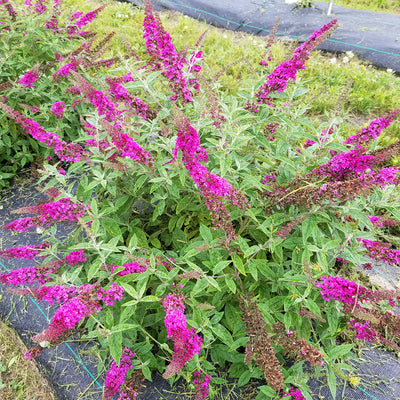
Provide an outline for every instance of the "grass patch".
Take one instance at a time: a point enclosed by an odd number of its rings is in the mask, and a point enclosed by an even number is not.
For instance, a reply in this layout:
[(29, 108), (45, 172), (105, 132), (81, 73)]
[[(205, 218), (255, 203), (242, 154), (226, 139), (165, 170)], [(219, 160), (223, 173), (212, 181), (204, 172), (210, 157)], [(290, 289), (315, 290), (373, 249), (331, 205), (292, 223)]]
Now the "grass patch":
[(15, 331), (0, 320), (0, 398), (3, 400), (15, 400), (19, 399), (34, 400), (54, 400), (55, 397), (51, 388), (40, 372), (35, 362), (24, 358), (23, 354), (27, 349)]
[[(334, 0), (333, 12), (334, 14), (334, 9), (335, 5), (351, 8), (382, 12), (390, 13), (395, 14), (400, 14), (400, 4), (399, 0)], [(329, 0), (319, 0), (325, 2), (329, 2)]]

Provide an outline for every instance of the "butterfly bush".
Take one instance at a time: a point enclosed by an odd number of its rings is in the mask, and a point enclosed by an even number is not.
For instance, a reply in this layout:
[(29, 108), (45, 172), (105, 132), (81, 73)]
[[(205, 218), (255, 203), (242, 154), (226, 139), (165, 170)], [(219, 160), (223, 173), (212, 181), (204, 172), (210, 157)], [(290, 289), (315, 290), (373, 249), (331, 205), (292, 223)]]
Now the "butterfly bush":
[(282, 398), (286, 400), (306, 400), (306, 399), (301, 392), (301, 390), (300, 389), (296, 389), (293, 387), (292, 386), (288, 392), (284, 392)]
[(6, 257), (9, 258), (17, 258), (32, 259), (38, 256), (41, 252), (41, 251), (47, 248), (51, 245), (47, 243), (43, 243), (39, 245), (28, 245), (15, 247), (7, 250), (4, 250), (0, 251), (0, 256)]
[[(398, 265), (398, 251), (393, 243), (380, 242), (379, 236), (397, 232), (397, 206), (394, 202), (400, 181), (399, 168), (391, 162), (400, 150), (400, 140), (385, 146), (375, 142), (396, 123), (400, 109), (387, 113), (345, 138), (336, 112), (327, 112), (326, 121), (317, 128), (291, 94), (305, 92), (298, 78), (316, 48), (337, 28), (335, 19), (316, 31), (285, 60), (274, 60), (272, 45), (278, 30), (275, 24), (260, 60), (244, 87), (256, 88), (255, 93), (228, 94), (219, 79), (230, 66), (211, 77), (203, 33), (197, 42), (179, 49), (148, 1), (144, 2), (143, 35), (132, 46), (128, 39), (120, 38), (128, 53), (105, 57), (116, 41), (116, 31), (101, 35), (88, 27), (106, 6), (87, 12), (71, 10), (65, 14), (60, 1), (27, 1), (24, 9), (3, 0), (0, 17), (5, 26), (0, 37), (1, 49), (8, 55), (5, 43), (10, 37), (17, 44), (9, 62), (1, 64), (0, 107), (1, 119), (13, 139), (7, 151), (14, 151), (6, 168), (37, 160), (40, 186), (50, 199), (14, 211), (23, 217), (2, 226), (12, 234), (38, 228), (43, 243), (0, 250), (2, 257), (33, 260), (31, 266), (0, 274), (0, 281), (12, 294), (32, 297), (58, 307), (47, 328), (32, 339), (38, 344), (24, 355), (30, 359), (80, 333), (84, 338), (99, 339), (102, 366), (112, 360), (105, 378), (103, 399), (140, 397), (141, 382), (157, 369), (166, 380), (181, 375), (194, 389), (195, 400), (215, 396), (219, 368), (229, 369), (230, 376), (245, 384), (252, 377), (268, 384), (273, 398), (304, 399), (306, 370), (282, 362), (305, 363), (318, 373), (337, 370), (335, 346), (326, 346), (340, 330), (346, 338), (373, 341), (399, 352), (400, 320), (393, 310), (400, 302), (398, 292), (377, 289), (336, 273), (343, 263), (348, 269), (365, 263), (365, 256)], [(72, 232), (62, 239), (54, 233), (66, 222)], [(288, 382), (299, 382), (298, 388), (288, 386)], [(14, 23), (27, 29), (12, 29)]]
[(65, 102), (61, 101), (54, 103), (51, 108), (51, 113), (53, 113), (59, 120), (63, 118), (65, 107)]
[[(131, 359), (136, 355), (128, 348), (123, 348), (123, 353), (121, 357), (119, 365), (116, 364), (115, 360), (113, 360), (109, 369), (107, 372), (105, 381), (104, 388), (103, 400), (112, 400), (124, 385), (127, 373), (132, 367)], [(122, 399), (127, 398), (125, 393), (122, 391), (117, 399)]]
[(55, 273), (60, 270), (63, 266), (70, 265), (75, 265), (79, 263), (85, 263), (87, 260), (82, 249), (70, 252), (66, 257), (57, 260), (53, 260), (41, 265), (16, 269), (4, 274), (0, 274), (0, 281), (4, 284), (17, 286), (21, 285), (38, 283), (41, 285), (51, 280), (50, 274)]
[[(169, 100), (176, 100), (180, 98), (185, 102), (193, 102), (193, 94), (188, 87), (183, 71), (184, 64), (187, 64), (187, 60), (178, 54), (172, 41), (171, 37), (164, 29), (159, 19), (157, 20), (152, 13), (150, 1), (145, 1), (145, 12), (146, 14), (143, 25), (143, 37), (145, 40), (147, 52), (152, 58), (152, 68), (156, 68), (161, 70), (163, 75), (170, 81), (169, 85), (174, 93)], [(194, 64), (191, 68), (199, 71), (201, 67)], [(201, 58), (201, 54), (197, 53), (194, 57)]]
[(398, 305), (400, 298), (396, 291), (372, 290), (359, 285), (353, 281), (347, 280), (341, 277), (324, 276), (315, 284), (320, 289), (322, 298), (326, 301), (336, 300), (343, 304), (343, 312), (351, 317), (348, 322), (349, 329), (355, 333), (354, 337), (361, 340), (372, 341), (382, 344), (397, 351), (400, 347), (393, 341), (387, 338), (387, 333), (393, 337), (396, 336), (400, 326), (400, 318), (390, 310), (380, 309), (379, 303), (386, 300), (392, 307)]
[[(47, 341), (53, 344), (57, 344), (61, 342), (82, 319), (100, 311), (102, 309), (101, 302), (104, 302), (105, 305), (113, 305), (115, 301), (121, 300), (123, 296), (123, 288), (113, 283), (109, 289), (105, 289), (96, 284), (85, 284), (78, 288), (76, 295), (65, 301), (57, 311), (51, 320), (48, 328), (41, 333), (32, 337), (33, 341), (40, 342)], [(46, 296), (41, 299), (47, 300)]]
[(194, 377), (193, 382), (196, 388), (196, 393), (195, 400), (199, 400), (206, 399), (208, 395), (209, 391), (209, 384), (211, 377), (211, 375), (205, 375), (196, 370), (192, 377)]
[[(255, 94), (257, 98), (257, 104), (264, 104), (273, 105), (271, 94), (274, 92), (280, 93), (286, 89), (289, 80), (295, 81), (298, 70), (305, 68), (305, 63), (310, 57), (312, 51), (316, 49), (317, 46), (337, 28), (338, 21), (334, 19), (319, 30), (314, 32), (305, 43), (304, 43), (295, 50), (292, 58), (287, 61), (280, 64), (271, 74), (267, 76), (267, 82), (262, 85)], [(254, 104), (247, 103), (247, 107), (253, 111), (258, 113), (258, 107)]]
[(27, 72), (22, 76), (18, 82), (20, 84), (25, 86), (29, 88), (33, 88), (34, 86), (33, 84), (36, 82), (37, 78), (37, 71), (32, 70)]
[(3, 226), (3, 229), (13, 231), (27, 231), (34, 227), (48, 225), (63, 221), (70, 222), (77, 222), (86, 212), (87, 208), (82, 204), (72, 202), (70, 198), (62, 198), (57, 201), (43, 204), (36, 206), (24, 207), (14, 211), (19, 213), (38, 214), (36, 217), (28, 217), (15, 220), (8, 224)]
[(171, 361), (163, 375), (166, 378), (170, 378), (175, 374), (180, 372), (186, 362), (190, 360), (195, 354), (200, 354), (202, 343), (201, 337), (196, 334), (193, 328), (188, 329), (186, 323), (186, 318), (184, 314), (185, 307), (183, 303), (185, 298), (181, 295), (168, 294), (164, 299), (163, 304), (166, 315), (165, 318), (165, 326), (167, 330), (167, 337), (172, 339), (174, 343), (174, 353)]

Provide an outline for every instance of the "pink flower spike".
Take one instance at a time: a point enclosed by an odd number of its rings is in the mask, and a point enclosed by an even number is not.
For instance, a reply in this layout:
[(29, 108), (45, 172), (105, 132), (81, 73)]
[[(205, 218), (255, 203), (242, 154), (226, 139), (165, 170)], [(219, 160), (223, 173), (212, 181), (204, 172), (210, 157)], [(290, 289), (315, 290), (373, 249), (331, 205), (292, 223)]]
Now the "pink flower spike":
[(118, 367), (114, 359), (109, 369), (107, 372), (104, 385), (104, 389), (103, 400), (112, 400), (115, 395), (119, 392), (124, 385), (127, 373), (132, 367), (131, 359), (136, 355), (130, 351), (130, 349), (125, 347), (123, 350), (119, 366)]
[(167, 379), (180, 372), (186, 362), (193, 358), (194, 355), (200, 353), (202, 345), (202, 339), (195, 332), (193, 328), (188, 330), (186, 324), (186, 318), (184, 314), (184, 296), (181, 294), (168, 294), (164, 299), (163, 303), (166, 314), (165, 321), (165, 325), (167, 329), (167, 337), (172, 339), (174, 343), (174, 353), (171, 362), (162, 376)]
[(28, 71), (19, 79), (18, 83), (23, 85), (29, 88), (33, 88), (34, 86), (33, 84), (36, 82), (37, 78), (37, 70), (36, 72), (33, 68), (32, 70)]
[(63, 101), (58, 101), (53, 104), (50, 111), (53, 114), (57, 117), (58, 120), (61, 120), (64, 114), (65, 104), (65, 102)]
[(11, 249), (0, 251), (0, 256), (11, 258), (17, 258), (32, 259), (36, 257), (40, 254), (40, 250), (46, 249), (51, 245), (47, 243), (43, 243), (40, 245), (29, 245), (11, 248)]
[[(318, 45), (337, 27), (337, 20), (335, 19), (313, 33), (306, 42), (299, 46), (295, 51), (292, 58), (278, 65), (275, 69), (267, 78), (267, 82), (260, 86), (259, 90), (255, 94), (258, 104), (267, 104), (273, 106), (271, 94), (274, 92), (280, 93), (286, 89), (289, 80), (295, 81), (298, 70), (305, 68), (305, 62), (310, 58), (311, 52), (315, 50)], [(257, 112), (256, 105), (250, 103), (245, 107), (253, 112)]]
[(202, 400), (207, 398), (209, 391), (209, 383), (212, 376), (213, 375), (205, 375), (197, 370), (196, 370), (192, 377), (194, 377), (193, 382), (195, 386), (196, 390), (196, 395), (194, 400)]
[(306, 400), (306, 399), (302, 394), (300, 389), (296, 389), (292, 387), (291, 387), (289, 391), (290, 392), (284, 392), (283, 394), (283, 398), (291, 397), (288, 399), (284, 399), (287, 400)]
[[(107, 5), (103, 5), (98, 8), (84, 15), (78, 19), (75, 23), (75, 25), (81, 29), (82, 27), (87, 25), (93, 21), (97, 16), (106, 6)], [(73, 15), (77, 16), (77, 12)]]
[(54, 148), (54, 151), (60, 159), (60, 160), (70, 162), (77, 162), (87, 158), (87, 152), (78, 144), (64, 142), (59, 136), (54, 133), (47, 131), (35, 121), (24, 116), (4, 103), (0, 101), (0, 108), (6, 113), (8, 117), (12, 119), (21, 126), (21, 129), (34, 138), (50, 147)]

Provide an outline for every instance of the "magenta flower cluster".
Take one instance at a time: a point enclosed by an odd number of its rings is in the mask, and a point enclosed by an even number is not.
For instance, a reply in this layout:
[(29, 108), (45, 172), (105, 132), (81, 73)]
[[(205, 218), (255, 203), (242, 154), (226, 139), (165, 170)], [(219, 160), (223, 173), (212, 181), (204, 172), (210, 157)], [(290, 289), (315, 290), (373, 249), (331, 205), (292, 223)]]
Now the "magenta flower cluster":
[(208, 162), (208, 155), (205, 149), (200, 146), (200, 139), (198, 133), (189, 123), (186, 117), (182, 117), (182, 121), (178, 122), (177, 138), (173, 154), (175, 160), (180, 149), (182, 153), (182, 160), (194, 181), (200, 189), (205, 197), (207, 193), (217, 197), (229, 199), (232, 204), (236, 205), (242, 201), (247, 204), (247, 199), (241, 199), (240, 193), (229, 183), (223, 178), (217, 175), (210, 173), (205, 166), (199, 162)]
[(380, 228), (393, 226), (398, 225), (400, 224), (400, 221), (390, 220), (383, 220), (382, 217), (378, 216), (374, 216), (368, 215), (367, 216), (373, 225), (375, 227)]
[(59, 136), (54, 133), (47, 131), (35, 121), (29, 118), (24, 117), (24, 116), (4, 103), (0, 102), (0, 107), (10, 118), (15, 120), (27, 134), (31, 135), (32, 137), (40, 142), (44, 143), (49, 147), (53, 148), (55, 153), (62, 161), (71, 162), (77, 162), (87, 158), (87, 152), (78, 144), (64, 142)]
[(313, 174), (316, 174), (327, 177), (333, 181), (342, 181), (360, 176), (367, 170), (372, 169), (375, 165), (375, 156), (365, 154), (366, 149), (359, 147), (347, 152), (340, 153), (332, 157), (330, 161), (313, 170)]
[(193, 328), (187, 329), (186, 320), (184, 313), (185, 308), (184, 304), (184, 296), (180, 294), (169, 294), (164, 298), (163, 303), (164, 309), (166, 313), (165, 324), (167, 331), (167, 337), (172, 339), (174, 343), (174, 353), (171, 361), (163, 375), (166, 379), (171, 377), (175, 374), (180, 372), (186, 362), (193, 358), (194, 355), (200, 353), (202, 345), (202, 339), (195, 332)]
[(113, 125), (108, 123), (103, 123), (103, 126), (107, 128), (107, 132), (110, 137), (112, 142), (118, 150), (117, 155), (123, 158), (127, 157), (131, 159), (136, 162), (152, 167), (153, 163), (153, 159), (151, 155), (148, 151), (143, 148), (136, 142), (126, 133), (121, 131), (121, 125), (117, 123)]
[[(284, 400), (302, 400), (306, 400), (306, 399), (303, 395), (300, 389), (296, 389), (292, 387), (291, 387), (289, 391), (282, 394), (283, 397), (281, 397), (286, 399)], [(291, 397), (288, 399), (287, 398), (287, 397)]]
[(378, 261), (388, 262), (387, 263), (400, 265), (400, 251), (395, 249), (391, 249), (391, 243), (377, 242), (366, 239), (357, 238), (357, 241), (361, 242), (362, 246), (367, 250), (367, 255)]
[(194, 400), (202, 400), (207, 398), (209, 391), (209, 384), (211, 377), (211, 375), (206, 375), (196, 370), (194, 374), (193, 375), (194, 377), (193, 382), (195, 386), (196, 390), (196, 395)]
[(0, 256), (6, 257), (9, 258), (15, 258), (32, 259), (36, 257), (40, 254), (41, 251), (47, 248), (51, 245), (47, 243), (43, 243), (40, 245), (29, 245), (16, 247), (6, 250), (0, 251)]
[(383, 130), (389, 126), (400, 112), (400, 107), (385, 116), (372, 121), (366, 128), (362, 128), (359, 132), (349, 137), (343, 144), (352, 144), (356, 147), (364, 146), (377, 139), (381, 134)]
[[(114, 301), (121, 300), (123, 296), (123, 288), (113, 282), (109, 289), (104, 289), (98, 284), (89, 284), (87, 283), (76, 289), (76, 295), (64, 302), (55, 314), (46, 330), (32, 338), (34, 341), (39, 342), (47, 341), (51, 343), (59, 343), (80, 321), (94, 313), (99, 312), (102, 308), (100, 304), (101, 301), (108, 305), (113, 305)], [(67, 290), (62, 289), (59, 295), (57, 291), (49, 291), (51, 295), (48, 292), (43, 299), (52, 301), (56, 298), (64, 299), (69, 294)], [(71, 294), (74, 292), (71, 289)]]
[[(110, 91), (111, 93), (117, 101), (123, 101), (126, 106), (131, 108), (124, 112), (131, 111), (133, 108), (134, 113), (140, 116), (146, 120), (154, 118), (154, 113), (151, 109), (149, 105), (139, 98), (131, 95), (127, 89), (120, 83), (119, 78), (112, 78), (106, 77), (106, 81), (110, 87)], [(128, 82), (133, 80), (130, 73), (124, 76), (128, 78), (122, 82)]]
[(79, 18), (75, 23), (75, 25), (79, 28), (81, 28), (87, 25), (93, 21), (97, 16), (106, 6), (107, 5), (103, 5), (98, 8), (81, 16), (82, 14), (75, 13), (73, 18)]
[[(400, 301), (400, 297), (396, 291), (382, 291), (366, 289), (352, 281), (349, 281), (341, 277), (323, 276), (315, 285), (320, 288), (322, 298), (327, 301), (334, 300), (343, 302), (343, 312), (352, 317), (348, 323), (350, 330), (355, 331), (355, 338), (372, 341), (373, 340), (398, 350), (399, 348), (395, 343), (388, 340), (381, 334), (386, 330), (394, 334), (398, 331), (399, 319), (392, 311), (382, 311), (377, 308), (378, 303), (384, 300), (388, 302), (391, 307), (398, 306)], [(368, 315), (370, 316), (367, 320)]]
[(58, 221), (65, 221), (76, 222), (84, 215), (87, 209), (83, 204), (73, 202), (68, 198), (62, 198), (57, 201), (42, 204), (35, 206), (26, 207), (13, 211), (19, 213), (38, 214), (38, 217), (29, 217), (15, 220), (7, 225), (3, 226), (3, 229), (14, 231), (26, 231), (35, 226), (40, 226), (52, 224)]
[[(150, 6), (145, 10), (146, 14), (143, 24), (143, 37), (145, 41), (148, 54), (152, 57), (153, 67), (161, 70), (163, 75), (170, 80), (170, 87), (175, 94), (169, 99), (176, 100), (179, 96), (185, 102), (189, 102), (193, 101), (193, 95), (187, 85), (183, 72), (183, 67), (187, 62), (184, 57), (180, 56), (177, 52), (170, 36), (156, 20)], [(191, 68), (195, 68), (194, 64)]]
[(366, 288), (352, 281), (346, 280), (345, 278), (338, 276), (333, 276), (329, 275), (321, 277), (319, 281), (316, 282), (316, 286), (320, 289), (321, 296), (325, 301), (336, 300), (344, 303), (344, 312), (361, 307), (363, 302), (369, 303), (382, 301), (383, 300), (387, 300), (392, 307), (398, 304), (400, 300), (400, 296), (393, 292), (387, 291), (374, 291)]
[(63, 101), (58, 101), (53, 104), (50, 110), (52, 114), (54, 114), (58, 120), (61, 120), (64, 114), (65, 106), (65, 102)]
[(120, 265), (111, 265), (107, 266), (110, 267), (112, 272), (117, 268), (119, 267), (123, 267), (124, 269), (118, 272), (117, 275), (119, 276), (123, 276), (135, 273), (141, 273), (146, 271), (147, 270), (147, 266), (141, 265), (140, 263), (136, 262), (130, 262), (132, 263), (128, 263)]
[[(115, 395), (120, 391), (123, 386), (125, 382), (126, 376), (128, 372), (132, 367), (132, 363), (131, 359), (136, 355), (129, 350), (131, 349), (124, 347), (122, 353), (119, 366), (116, 364), (115, 360), (113, 360), (109, 369), (107, 372), (105, 380), (104, 389), (103, 400), (112, 400)], [(124, 393), (120, 393), (119, 399), (125, 398)]]
[(62, 78), (66, 77), (70, 75), (71, 71), (76, 71), (79, 65), (82, 61), (83, 60), (77, 59), (73, 56), (70, 57), (70, 62), (67, 63), (61, 67), (54, 73), (52, 74), (53, 80), (57, 81)]
[(77, 85), (81, 92), (93, 105), (97, 111), (100, 116), (104, 115), (107, 121), (113, 121), (119, 117), (122, 113), (114, 103), (101, 91), (96, 89), (81, 75), (75, 72), (74, 75)]
[(337, 25), (337, 20), (335, 19), (325, 25), (320, 29), (314, 32), (305, 43), (304, 43), (295, 50), (292, 58), (278, 65), (275, 69), (267, 78), (267, 82), (260, 86), (259, 90), (255, 94), (258, 100), (258, 104), (268, 104), (273, 106), (271, 95), (274, 92), (282, 92), (286, 89), (289, 79), (295, 81), (298, 70), (305, 68), (305, 63), (309, 58), (312, 52), (322, 40), (322, 38), (334, 29)]
[(351, 328), (355, 333), (355, 338), (359, 339), (360, 340), (372, 341), (376, 338), (377, 334), (374, 330), (372, 326), (370, 321), (364, 322), (365, 323), (360, 322), (356, 322), (356, 321), (352, 319), (348, 323), (351, 327)]
[(34, 86), (33, 84), (36, 82), (37, 78), (37, 71), (35, 71), (34, 69), (28, 71), (19, 79), (18, 83), (23, 85), (29, 88), (33, 88)]
[(247, 199), (227, 181), (223, 178), (217, 175), (210, 173), (205, 166), (200, 163), (208, 161), (208, 155), (205, 149), (200, 146), (200, 139), (198, 133), (190, 124), (185, 116), (182, 114), (176, 119), (177, 131), (177, 138), (171, 162), (176, 159), (179, 149), (182, 153), (182, 159), (194, 182), (201, 191), (206, 206), (210, 211), (213, 225), (213, 229), (222, 229), (228, 241), (235, 237), (234, 227), (230, 222), (230, 215), (226, 209), (224, 204), (221, 200), (226, 199), (232, 204), (241, 209), (250, 207)]
[(270, 174), (266, 175), (264, 179), (263, 178), (262, 183), (267, 184), (270, 182), (276, 182), (276, 176), (277, 174), (275, 173)]
[[(334, 131), (335, 126), (332, 126), (328, 129), (324, 129), (319, 136), (318, 138), (316, 135), (316, 140), (317, 140), (322, 143), (326, 142), (328, 139), (328, 135), (332, 135)], [(306, 148), (310, 147), (316, 143), (317, 142), (310, 139), (306, 139), (304, 146), (304, 148)]]
[(66, 257), (58, 260), (54, 260), (42, 265), (16, 269), (4, 274), (0, 274), (0, 280), (3, 284), (16, 286), (30, 284), (37, 282), (41, 285), (51, 280), (50, 275), (48, 274), (54, 273), (60, 269), (63, 265), (75, 265), (79, 263), (84, 263), (88, 260), (84, 255), (84, 250), (71, 251)]

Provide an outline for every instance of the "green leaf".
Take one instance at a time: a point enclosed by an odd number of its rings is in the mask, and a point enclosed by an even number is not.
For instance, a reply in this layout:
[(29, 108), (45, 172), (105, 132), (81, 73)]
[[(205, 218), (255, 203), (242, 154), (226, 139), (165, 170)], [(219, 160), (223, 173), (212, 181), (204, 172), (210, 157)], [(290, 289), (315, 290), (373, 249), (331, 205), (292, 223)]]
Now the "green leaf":
[(263, 395), (268, 396), (268, 398), (272, 398), (275, 397), (276, 393), (274, 389), (267, 385), (263, 385), (258, 388)]
[(241, 259), (238, 255), (234, 254), (232, 258), (235, 266), (239, 271), (241, 274), (246, 275), (245, 268)]
[(109, 234), (114, 237), (122, 237), (122, 234), (118, 224), (114, 219), (107, 217), (103, 218), (102, 217), (101, 223), (102, 225)]
[(88, 271), (87, 276), (88, 281), (90, 281), (96, 274), (101, 267), (102, 266), (102, 262), (100, 258), (98, 258), (98, 259), (92, 262)]
[(309, 89), (307, 88), (301, 87), (297, 87), (294, 91), (292, 95), (292, 99), (295, 99), (309, 92)]
[(219, 285), (215, 279), (207, 276), (205, 276), (205, 278), (209, 284), (215, 288), (219, 291), (221, 291), (221, 289)]
[(152, 381), (151, 372), (148, 366), (144, 365), (142, 365), (142, 372), (144, 376), (147, 380), (151, 382)]
[(327, 380), (329, 388), (331, 392), (333, 400), (334, 399), (336, 399), (337, 384), (336, 379), (335, 373), (330, 365), (326, 365), (327, 376)]
[(136, 234), (133, 233), (130, 238), (129, 240), (128, 247), (131, 249), (136, 249), (136, 248), (138, 244), (138, 239), (136, 235)]
[(328, 143), (326, 147), (331, 150), (337, 151), (337, 152), (341, 153), (345, 153), (349, 151), (349, 150), (346, 146), (336, 143)]
[(231, 261), (229, 260), (223, 261), (225, 260), (218, 262), (212, 269), (214, 274), (218, 274), (222, 272), (229, 264), (230, 266)]
[(219, 339), (221, 339), (222, 342), (227, 345), (230, 346), (233, 344), (233, 340), (231, 335), (227, 329), (222, 325), (218, 323), (211, 327), (213, 331)]
[(143, 186), (145, 182), (148, 178), (148, 176), (143, 174), (138, 177), (135, 183), (135, 185), (133, 189), (134, 193), (135, 193)]
[(248, 383), (251, 377), (252, 373), (250, 370), (245, 370), (240, 376), (237, 383), (238, 387), (244, 386), (244, 385)]
[(326, 313), (328, 322), (329, 330), (329, 331), (332, 335), (336, 335), (338, 327), (339, 321), (339, 312), (336, 307), (336, 304), (330, 302), (328, 306), (327, 307)]
[(331, 360), (335, 360), (344, 356), (348, 354), (354, 346), (354, 344), (345, 344), (337, 346), (338, 345), (336, 345), (326, 349), (326, 351)]
[(129, 295), (135, 299), (139, 298), (138, 297), (138, 294), (135, 288), (127, 283), (123, 282), (118, 283), (123, 287), (124, 291), (128, 293)]
[(121, 356), (122, 354), (122, 332), (120, 331), (118, 332), (113, 333), (106, 339), (108, 339), (108, 343), (110, 348), (110, 353), (112, 357), (115, 361), (117, 365), (119, 365)]
[(160, 200), (156, 206), (153, 212), (152, 220), (153, 222), (163, 213), (165, 206), (165, 200)]
[(209, 244), (212, 242), (213, 238), (211, 230), (206, 226), (204, 224), (200, 224), (200, 226), (199, 230), (202, 237), (205, 241), (205, 242)]
[(159, 239), (155, 237), (154, 237), (150, 239), (150, 242), (155, 248), (160, 249), (161, 247), (161, 243)]
[(178, 216), (181, 212), (183, 210), (187, 209), (189, 205), (190, 204), (194, 201), (193, 200), (191, 196), (187, 195), (178, 202), (176, 209), (176, 213)]
[(149, 295), (150, 296), (146, 296), (141, 299), (141, 302), (158, 302), (160, 300), (157, 296)]
[(318, 229), (315, 216), (312, 214), (302, 222), (302, 232), (303, 244), (306, 244), (307, 242), (308, 237), (312, 234), (313, 230)]
[(228, 276), (226, 277), (225, 278), (225, 282), (227, 285), (230, 291), (235, 294), (236, 292), (236, 286), (235, 282), (233, 278), (229, 276)]
[(123, 323), (113, 326), (112, 331), (112, 333), (116, 333), (126, 331), (132, 329), (137, 329), (139, 326), (139, 324), (132, 324), (126, 323)]

